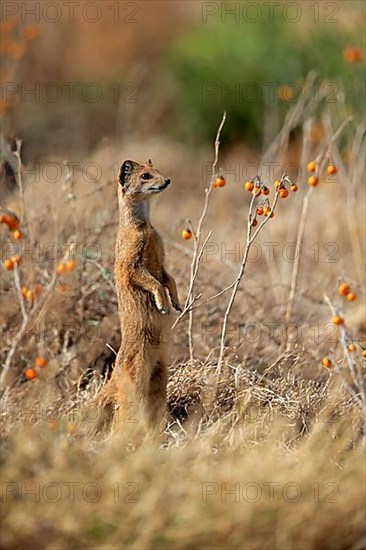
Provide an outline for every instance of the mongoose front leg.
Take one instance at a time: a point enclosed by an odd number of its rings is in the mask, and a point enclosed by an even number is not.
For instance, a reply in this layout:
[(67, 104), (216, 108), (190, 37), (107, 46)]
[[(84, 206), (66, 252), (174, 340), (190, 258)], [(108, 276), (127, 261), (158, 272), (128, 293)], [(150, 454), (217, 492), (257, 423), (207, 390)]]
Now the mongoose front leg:
[(162, 284), (150, 274), (148, 270), (143, 267), (138, 267), (131, 275), (130, 279), (132, 284), (138, 286), (147, 291), (153, 294), (156, 305), (158, 310), (163, 314), (169, 314), (169, 305), (166, 294), (165, 290)]
[(174, 278), (166, 271), (164, 270), (163, 276), (164, 278), (164, 286), (166, 286), (169, 292), (170, 297), (172, 305), (177, 311), (182, 312), (182, 310), (180, 304), (178, 295), (177, 288)]

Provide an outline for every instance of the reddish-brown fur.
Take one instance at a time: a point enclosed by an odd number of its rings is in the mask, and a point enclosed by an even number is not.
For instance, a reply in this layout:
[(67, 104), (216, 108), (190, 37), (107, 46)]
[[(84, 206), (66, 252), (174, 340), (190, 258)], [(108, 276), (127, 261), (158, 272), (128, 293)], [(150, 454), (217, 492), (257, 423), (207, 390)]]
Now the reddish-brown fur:
[(167, 367), (166, 353), (171, 331), (170, 305), (167, 291), (173, 308), (180, 310), (179, 302), (175, 281), (164, 268), (164, 251), (161, 237), (149, 222), (149, 202), (152, 195), (160, 192), (170, 184), (152, 165), (151, 160), (143, 165), (127, 160), (121, 167), (118, 190), (120, 218), (115, 253), (115, 274), (122, 339), (111, 379), (101, 393), (101, 399), (118, 406), (113, 423), (122, 427), (124, 423), (137, 421), (153, 431), (159, 430), (163, 421), (166, 403)]

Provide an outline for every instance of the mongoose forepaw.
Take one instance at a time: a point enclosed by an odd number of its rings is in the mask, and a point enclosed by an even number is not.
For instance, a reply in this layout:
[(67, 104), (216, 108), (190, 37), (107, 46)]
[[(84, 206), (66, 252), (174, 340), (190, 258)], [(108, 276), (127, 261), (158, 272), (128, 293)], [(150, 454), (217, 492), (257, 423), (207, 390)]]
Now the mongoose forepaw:
[(169, 309), (167, 305), (165, 305), (159, 300), (155, 298), (155, 303), (157, 308), (159, 312), (165, 315), (169, 313)]

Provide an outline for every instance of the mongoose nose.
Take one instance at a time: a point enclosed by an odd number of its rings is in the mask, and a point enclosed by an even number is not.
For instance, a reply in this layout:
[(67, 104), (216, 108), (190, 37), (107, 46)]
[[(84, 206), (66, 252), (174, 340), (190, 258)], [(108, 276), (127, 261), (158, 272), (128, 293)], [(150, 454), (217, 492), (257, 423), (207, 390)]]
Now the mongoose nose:
[(168, 185), (171, 183), (171, 179), (169, 178), (167, 179), (165, 179), (165, 184)]

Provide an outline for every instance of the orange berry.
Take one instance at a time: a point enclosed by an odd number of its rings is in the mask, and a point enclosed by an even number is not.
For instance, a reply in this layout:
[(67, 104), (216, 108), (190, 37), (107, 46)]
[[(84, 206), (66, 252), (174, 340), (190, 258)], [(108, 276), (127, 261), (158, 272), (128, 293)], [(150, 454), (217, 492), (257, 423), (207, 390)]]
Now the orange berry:
[(65, 267), (65, 271), (69, 272), (75, 270), (77, 264), (75, 260), (71, 260), (71, 261), (66, 262)]
[(8, 259), (3, 262), (4, 269), (5, 268), (7, 270), (13, 270), (14, 266), (14, 264), (12, 260), (10, 259)]
[(30, 379), (34, 379), (38, 376), (37, 371), (33, 368), (27, 368), (24, 372), (25, 377), (30, 380)]
[(56, 266), (56, 272), (59, 273), (64, 273), (67, 269), (66, 270), (66, 265), (65, 263), (61, 263)]
[(67, 427), (67, 431), (71, 434), (75, 433), (77, 429), (77, 425), (74, 423), (68, 423)]
[(292, 192), (297, 192), (298, 190), (298, 186), (296, 184), (292, 184), (290, 188)]
[(265, 186), (263, 189), (263, 194), (265, 195), (269, 195), (270, 191), (270, 190), (269, 188)]
[(254, 184), (251, 182), (247, 182), (244, 184), (244, 188), (249, 191), (253, 191), (254, 187)]
[(252, 194), (256, 197), (260, 196), (262, 192), (259, 186), (257, 186), (252, 190)]
[(349, 284), (345, 283), (341, 283), (338, 288), (338, 291), (341, 296), (347, 296), (350, 291), (350, 287)]
[(41, 285), (37, 284), (36, 284), (33, 290), (34, 296), (36, 297), (40, 295), (42, 290), (42, 289)]
[(27, 24), (23, 29), (22, 34), (23, 38), (28, 41), (32, 41), (36, 38), (37, 38), (39, 34), (39, 30), (37, 26), (33, 24)]
[(345, 60), (349, 63), (353, 63), (357, 62), (362, 61), (363, 57), (363, 55), (362, 50), (358, 47), (348, 47), (343, 50), (343, 56)]
[(13, 236), (15, 240), (21, 240), (22, 238), (22, 234), (20, 230), (16, 229), (13, 233)]
[(18, 229), (19, 225), (19, 221), (14, 217), (9, 215), (5, 215), (4, 217), (3, 215), (3, 223), (6, 223), (8, 226), (10, 230), (14, 230)]
[(28, 290), (27, 287), (22, 287), (21, 289), (21, 293), (24, 299), (25, 297), (26, 299), (26, 294)]
[(225, 178), (221, 176), (218, 176), (213, 183), (213, 186), (216, 187), (221, 187), (225, 186), (226, 182)]
[(257, 210), (257, 215), (263, 215), (264, 211), (263, 207), (258, 207)]
[(66, 285), (60, 285), (60, 286), (56, 288), (56, 291), (60, 294), (64, 295), (68, 293), (69, 289)]
[(307, 168), (308, 172), (315, 172), (317, 165), (318, 164), (314, 161), (310, 161), (307, 165)]
[(313, 187), (317, 186), (319, 182), (319, 180), (318, 178), (314, 176), (310, 176), (308, 179), (308, 184)]
[(327, 357), (326, 357), (322, 359), (322, 365), (326, 368), (330, 368), (332, 365), (332, 361)]
[(282, 189), (280, 189), (279, 194), (280, 197), (283, 198), (287, 198), (289, 194), (288, 190), (284, 188)]
[(10, 258), (14, 265), (20, 265), (22, 263), (22, 259), (19, 255), (15, 255)]
[(271, 210), (269, 207), (264, 207), (263, 212), (264, 215), (267, 216), (270, 214)]
[(347, 300), (351, 302), (355, 301), (357, 297), (356, 294), (352, 293), (348, 293), (346, 297)]
[(337, 173), (337, 169), (335, 165), (331, 164), (327, 167), (327, 172), (329, 175), (333, 175)]
[(340, 316), (338, 315), (334, 315), (331, 321), (331, 322), (336, 325), (342, 325), (344, 323), (344, 319)]
[(34, 297), (34, 294), (32, 290), (31, 289), (27, 289), (26, 293), (25, 294), (25, 299), (28, 301), (32, 301)]
[(252, 222), (252, 226), (255, 227), (257, 224), (258, 223), (256, 219), (255, 218)]
[(41, 368), (45, 368), (48, 364), (48, 360), (44, 357), (37, 357), (35, 361), (36, 366), (40, 367)]
[(352, 343), (348, 345), (348, 351), (352, 353), (356, 351), (356, 346)]
[(184, 240), (188, 240), (191, 239), (192, 235), (192, 231), (189, 229), (184, 229), (181, 234), (181, 236)]
[(366, 358), (366, 349), (364, 350), (363, 350), (361, 355), (365, 358)]

